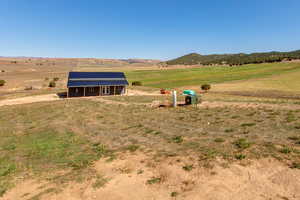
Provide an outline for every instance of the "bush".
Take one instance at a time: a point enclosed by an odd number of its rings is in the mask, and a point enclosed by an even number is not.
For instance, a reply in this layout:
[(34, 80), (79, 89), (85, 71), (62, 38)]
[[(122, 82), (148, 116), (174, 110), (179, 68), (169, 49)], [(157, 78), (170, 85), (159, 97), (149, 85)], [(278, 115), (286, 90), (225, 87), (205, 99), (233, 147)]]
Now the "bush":
[(235, 155), (235, 158), (238, 160), (242, 160), (246, 158), (246, 155), (242, 154), (239, 154)]
[(0, 86), (4, 86), (6, 82), (5, 80), (0, 80)]
[(244, 138), (239, 138), (241, 139), (236, 140), (234, 143), (235, 146), (240, 149), (245, 149), (250, 147), (251, 145), (251, 144), (248, 140)]
[(182, 136), (176, 136), (172, 138), (173, 142), (176, 143), (182, 143), (183, 141), (183, 140)]
[(142, 82), (138, 81), (134, 81), (133, 83), (132, 81), (132, 86), (142, 86)]
[(218, 143), (222, 143), (226, 141), (222, 138), (216, 138), (214, 141)]
[(205, 91), (206, 92), (211, 89), (211, 85), (209, 84), (203, 84), (202, 86), (201, 84), (201, 89)]
[(60, 78), (57, 77), (53, 78), (53, 81), (58, 81), (59, 79)]
[(50, 81), (49, 83), (49, 87), (56, 87), (56, 82), (54, 81)]

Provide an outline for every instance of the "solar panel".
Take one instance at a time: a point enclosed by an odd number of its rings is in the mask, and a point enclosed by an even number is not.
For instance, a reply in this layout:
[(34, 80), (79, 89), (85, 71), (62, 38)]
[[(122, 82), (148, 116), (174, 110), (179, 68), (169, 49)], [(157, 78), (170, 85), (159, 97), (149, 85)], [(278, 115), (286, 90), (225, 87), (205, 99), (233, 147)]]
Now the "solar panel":
[(70, 72), (69, 74), (69, 78), (68, 82), (67, 87), (86, 87), (90, 86), (90, 87), (94, 86), (109, 85), (128, 85), (125, 75), (123, 72)]

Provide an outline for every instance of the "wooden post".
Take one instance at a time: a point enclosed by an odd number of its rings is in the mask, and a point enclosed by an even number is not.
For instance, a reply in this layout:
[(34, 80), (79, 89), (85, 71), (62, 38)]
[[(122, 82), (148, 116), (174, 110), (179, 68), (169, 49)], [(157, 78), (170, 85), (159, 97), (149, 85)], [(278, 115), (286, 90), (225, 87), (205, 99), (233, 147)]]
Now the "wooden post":
[(69, 89), (68, 87), (67, 94), (67, 98), (69, 98)]
[(114, 86), (114, 96), (116, 92), (116, 86)]
[(84, 97), (86, 93), (86, 87), (84, 87)]

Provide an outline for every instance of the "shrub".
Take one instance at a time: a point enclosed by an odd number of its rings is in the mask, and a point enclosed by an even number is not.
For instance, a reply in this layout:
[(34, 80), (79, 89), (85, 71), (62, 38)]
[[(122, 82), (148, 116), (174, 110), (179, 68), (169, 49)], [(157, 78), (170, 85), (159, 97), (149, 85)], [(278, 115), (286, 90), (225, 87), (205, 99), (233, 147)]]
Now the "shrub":
[(176, 143), (182, 143), (183, 141), (183, 140), (182, 136), (176, 136), (172, 138), (173, 142)]
[(6, 82), (5, 80), (0, 80), (0, 86), (4, 86)]
[(190, 171), (194, 168), (193, 165), (186, 165), (182, 167), (184, 169), (182, 170), (189, 171)]
[(201, 84), (201, 89), (205, 91), (206, 92), (211, 89), (211, 85), (209, 84), (203, 84), (202, 86)]
[(127, 146), (127, 150), (129, 150), (130, 152), (134, 152), (140, 147), (137, 145), (132, 145), (134, 144)]
[(218, 143), (222, 143), (226, 141), (222, 138), (216, 138), (214, 141)]
[(234, 132), (234, 129), (230, 128), (232, 129), (225, 129), (226, 134), (227, 133)]
[(59, 79), (60, 78), (57, 77), (53, 78), (53, 81), (58, 81)]
[(49, 87), (56, 87), (56, 82), (54, 81), (50, 81), (49, 83)]
[(251, 144), (248, 140), (244, 138), (239, 138), (241, 139), (236, 140), (234, 143), (235, 146), (240, 149), (245, 149), (250, 147), (251, 145)]
[(235, 155), (235, 157), (237, 160), (241, 160), (246, 158), (246, 155), (242, 154), (239, 154)]
[(178, 196), (178, 192), (171, 192), (170, 196), (173, 197), (174, 197)]
[(240, 125), (243, 127), (248, 127), (255, 126), (257, 124), (255, 123), (244, 123)]
[(138, 81), (133, 81), (132, 84), (132, 86), (142, 86), (142, 82)]
[(292, 162), (291, 168), (294, 169), (300, 169), (300, 163), (298, 163), (294, 162), (293, 164)]
[(292, 149), (288, 147), (284, 147), (278, 151), (284, 154), (288, 154), (292, 152)]
[(6, 188), (1, 188), (0, 186), (0, 197), (1, 197), (5, 194), (6, 190)]
[(160, 183), (161, 182), (161, 178), (159, 177), (152, 177), (151, 179), (147, 180), (147, 184), (151, 184)]

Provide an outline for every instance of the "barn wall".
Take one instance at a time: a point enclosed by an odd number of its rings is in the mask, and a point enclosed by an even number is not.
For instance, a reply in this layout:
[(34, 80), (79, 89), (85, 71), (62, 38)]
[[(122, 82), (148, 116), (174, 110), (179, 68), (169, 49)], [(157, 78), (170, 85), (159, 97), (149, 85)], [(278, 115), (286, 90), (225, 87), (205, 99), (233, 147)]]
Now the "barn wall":
[[(68, 88), (68, 97), (74, 97), (91, 96), (100, 96), (104, 95), (102, 89), (103, 86), (99, 86), (101, 87), (85, 87), (85, 91), (84, 92), (84, 87), (72, 87)], [(120, 95), (125, 93), (125, 87), (127, 86), (110, 86), (109, 85), (110, 89), (109, 95)]]
[(84, 96), (84, 88), (82, 87), (71, 87), (73, 88), (68, 88), (68, 96), (71, 97), (77, 97)]

